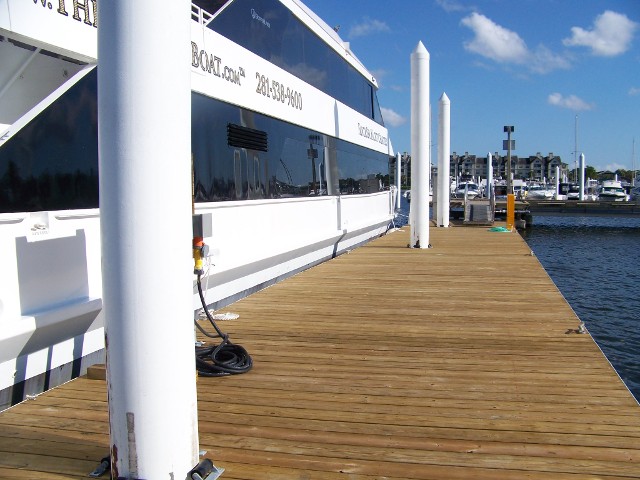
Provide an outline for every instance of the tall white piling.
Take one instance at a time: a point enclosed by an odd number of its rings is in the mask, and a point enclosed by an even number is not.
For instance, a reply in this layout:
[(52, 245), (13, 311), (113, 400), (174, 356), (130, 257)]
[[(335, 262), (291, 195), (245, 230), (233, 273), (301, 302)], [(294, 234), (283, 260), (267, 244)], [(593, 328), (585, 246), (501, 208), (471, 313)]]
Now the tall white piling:
[(411, 133), (412, 167), (411, 206), (412, 213), (411, 236), (411, 247), (424, 249), (429, 247), (429, 208), (430, 150), (429, 145), (430, 135), (429, 68), (430, 54), (420, 41), (411, 56)]
[(439, 99), (438, 130), (438, 181), (437, 190), (438, 194), (437, 225), (440, 227), (449, 227), (450, 197), (450, 100), (444, 92)]
[(198, 461), (198, 434), (192, 298), (193, 282), (191, 196), (190, 2), (183, 0), (165, 2), (160, 9), (156, 0), (110, 0), (98, 3), (100, 22), (98, 33), (98, 110), (102, 267), (112, 472), (112, 478), (143, 479), (184, 479)]
[(559, 166), (556, 166), (555, 177), (555, 192), (554, 199), (558, 200), (560, 193), (560, 170)]
[(397, 152), (396, 159), (396, 188), (397, 192), (396, 203), (396, 208), (399, 210), (401, 207), (401, 170), (402, 172), (401, 165), (401, 154)]
[(584, 153), (581, 153), (579, 158), (580, 160), (580, 175), (579, 196), (579, 200), (582, 201), (584, 200), (584, 196), (585, 176), (585, 158)]
[(491, 200), (493, 196), (493, 171), (492, 158), (492, 154), (489, 152), (487, 155), (487, 193), (486, 195), (488, 200)]

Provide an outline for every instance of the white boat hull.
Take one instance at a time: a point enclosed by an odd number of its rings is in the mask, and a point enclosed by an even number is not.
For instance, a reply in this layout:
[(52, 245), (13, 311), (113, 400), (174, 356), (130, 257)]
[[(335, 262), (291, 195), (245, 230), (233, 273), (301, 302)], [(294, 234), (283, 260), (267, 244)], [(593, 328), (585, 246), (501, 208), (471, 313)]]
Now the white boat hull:
[[(15, 396), (32, 395), (82, 374), (87, 366), (103, 360), (104, 348), (99, 212), (94, 210), (0, 214), (0, 268), (4, 274), (0, 277), (0, 409), (10, 406)], [(213, 236), (204, 240), (211, 248), (211, 267), (203, 280), (207, 286), (206, 301), (214, 308), (219, 308), (301, 270), (333, 257), (386, 232), (394, 213), (394, 199), (391, 191), (374, 194), (198, 204), (196, 213), (211, 213)], [(161, 259), (140, 259), (148, 265), (148, 275), (162, 275)], [(193, 315), (201, 307), (194, 280)], [(191, 313), (187, 311), (183, 321), (192, 321)]]

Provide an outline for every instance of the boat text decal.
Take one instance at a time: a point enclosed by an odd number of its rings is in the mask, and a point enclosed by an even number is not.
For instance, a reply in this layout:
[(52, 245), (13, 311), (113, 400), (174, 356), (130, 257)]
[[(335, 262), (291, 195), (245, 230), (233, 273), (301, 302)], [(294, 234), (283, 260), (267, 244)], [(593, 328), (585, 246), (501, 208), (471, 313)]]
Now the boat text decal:
[(257, 85), (256, 92), (274, 100), (285, 103), (295, 109), (302, 110), (302, 94), (286, 86), (280, 82), (275, 80), (271, 80), (266, 76), (256, 72)]
[(222, 65), (222, 58), (209, 53), (203, 49), (199, 49), (198, 44), (192, 41), (191, 43), (192, 49), (192, 66), (195, 68), (200, 68), (204, 71), (229, 82), (241, 86), (241, 81), (245, 76), (245, 72), (244, 68), (240, 66), (236, 68), (226, 65)]
[(388, 145), (388, 138), (380, 133), (374, 131), (370, 128), (362, 125), (358, 123), (358, 127), (360, 136), (370, 139), (383, 145)]
[(253, 19), (261, 23), (267, 27), (270, 28), (270, 22), (269, 22), (259, 15), (258, 15), (256, 11), (252, 8), (251, 10), (251, 14), (252, 18)]
[[(97, 8), (97, 0), (87, 0), (83, 1), (77, 0), (73, 0), (70, 2), (67, 0), (57, 0), (57, 6), (56, 13), (69, 17), (69, 12), (67, 8), (71, 3), (73, 7), (73, 13), (72, 18), (77, 21), (81, 21), (85, 24), (89, 26), (97, 27), (98, 23)], [(52, 0), (33, 0), (33, 4), (41, 4), (41, 6), (50, 10), (53, 10)], [(81, 11), (84, 14), (81, 16)]]

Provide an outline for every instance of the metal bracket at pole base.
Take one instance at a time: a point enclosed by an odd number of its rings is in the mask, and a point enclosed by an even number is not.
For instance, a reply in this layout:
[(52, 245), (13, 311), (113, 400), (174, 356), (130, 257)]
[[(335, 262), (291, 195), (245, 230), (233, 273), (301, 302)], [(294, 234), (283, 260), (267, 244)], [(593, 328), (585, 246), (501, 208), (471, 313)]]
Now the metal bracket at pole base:
[(210, 459), (204, 459), (195, 467), (188, 474), (187, 478), (193, 480), (215, 480), (224, 472), (224, 468), (219, 468), (214, 465)]
[(101, 460), (101, 462), (95, 470), (88, 474), (89, 477), (96, 478), (100, 477), (110, 470), (110, 458), (111, 457), (107, 456)]
[[(410, 244), (406, 245), (410, 248), (419, 249), (421, 249), (420, 241), (418, 240), (414, 246), (411, 246)], [(432, 245), (430, 244), (428, 244), (426, 248), (432, 248)]]

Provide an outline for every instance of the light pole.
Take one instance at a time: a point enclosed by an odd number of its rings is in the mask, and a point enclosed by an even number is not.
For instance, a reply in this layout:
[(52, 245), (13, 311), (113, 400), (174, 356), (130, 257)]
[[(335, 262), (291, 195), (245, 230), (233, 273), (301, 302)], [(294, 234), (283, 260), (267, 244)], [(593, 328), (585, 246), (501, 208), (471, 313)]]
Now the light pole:
[(507, 194), (512, 193), (511, 165), (511, 150), (515, 148), (515, 139), (513, 142), (511, 139), (511, 135), (514, 131), (514, 126), (504, 126), (504, 130), (507, 134), (507, 140), (503, 142), (503, 150), (507, 150), (507, 167), (506, 171), (507, 179)]
[(503, 142), (503, 149), (507, 150), (507, 168), (506, 172), (507, 176), (507, 215), (506, 220), (507, 228), (511, 230), (515, 223), (515, 197), (512, 190), (511, 167), (511, 150), (515, 148), (515, 141), (511, 141), (511, 135), (514, 131), (514, 126), (504, 126), (504, 130), (507, 134), (507, 140)]

